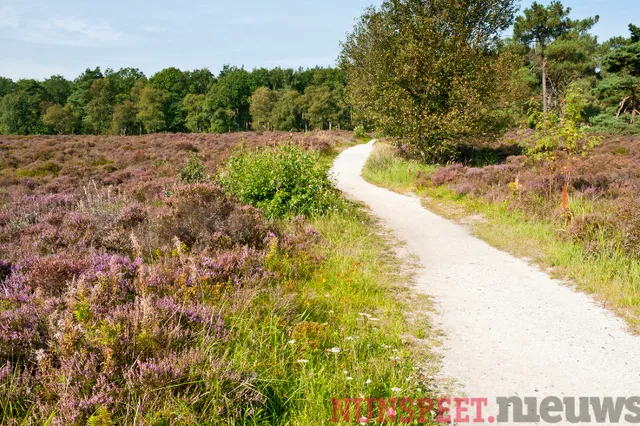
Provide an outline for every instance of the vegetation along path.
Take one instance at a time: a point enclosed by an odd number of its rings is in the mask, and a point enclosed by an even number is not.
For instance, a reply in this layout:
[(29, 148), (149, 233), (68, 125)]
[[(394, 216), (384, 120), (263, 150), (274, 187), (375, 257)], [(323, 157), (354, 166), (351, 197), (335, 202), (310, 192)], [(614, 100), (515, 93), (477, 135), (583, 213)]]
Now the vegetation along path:
[(419, 258), (420, 269), (416, 279), (416, 290), (433, 296), (437, 312), (435, 317), (446, 335), (444, 345), (443, 374), (456, 380), (470, 397), (518, 396), (633, 396), (640, 390), (640, 364), (636, 361), (640, 350), (640, 337), (628, 333), (624, 322), (591, 300), (589, 296), (576, 292), (520, 259), (492, 247), (471, 235), (466, 229), (432, 213), (422, 207), (418, 198), (392, 192), (367, 183), (361, 176), (361, 171), (374, 146), (372, 142), (348, 149), (337, 158), (333, 170), (339, 188), (349, 196), (367, 204), (373, 212), (406, 246), (409, 253)]

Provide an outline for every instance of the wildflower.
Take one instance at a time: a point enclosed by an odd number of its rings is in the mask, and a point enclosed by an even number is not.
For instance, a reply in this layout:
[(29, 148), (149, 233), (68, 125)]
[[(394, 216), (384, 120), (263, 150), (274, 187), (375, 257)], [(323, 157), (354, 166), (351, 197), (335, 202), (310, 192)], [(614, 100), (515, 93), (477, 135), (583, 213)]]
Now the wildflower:
[(353, 378), (349, 376), (350, 377), (346, 377), (347, 382), (348, 381), (352, 381), (353, 379)]
[(348, 341), (352, 341), (356, 339), (352, 336), (349, 336), (345, 339)]
[(372, 380), (368, 379), (367, 379), (365, 383), (366, 385), (367, 383), (367, 385), (372, 383)]
[(295, 339), (292, 339), (287, 342), (289, 344), (294, 344), (296, 342)]
[(296, 363), (305, 364), (306, 364), (310, 361), (306, 359), (300, 359), (296, 361), (298, 362)]
[(359, 418), (359, 422), (362, 426), (363, 425), (367, 424), (369, 420), (368, 418), (363, 416)]
[(397, 387), (393, 387), (392, 389), (391, 387), (391, 391), (395, 393), (398, 393), (402, 391), (402, 389)]
[(330, 349), (327, 349), (328, 352), (336, 354), (340, 353), (340, 348), (338, 347), (334, 347)]
[(395, 361), (399, 361), (401, 358), (397, 356), (392, 356), (391, 358), (390, 356), (390, 360)]

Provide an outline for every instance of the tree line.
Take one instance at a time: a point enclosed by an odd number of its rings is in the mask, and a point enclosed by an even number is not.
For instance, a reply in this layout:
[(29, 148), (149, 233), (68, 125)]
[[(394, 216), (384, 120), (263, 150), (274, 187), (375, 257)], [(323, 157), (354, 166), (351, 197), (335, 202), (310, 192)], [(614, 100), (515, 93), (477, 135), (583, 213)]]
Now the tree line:
[[(591, 31), (599, 22), (598, 15), (585, 19), (572, 19), (571, 10), (558, 1), (543, 5), (535, 2), (520, 13), (516, 0), (387, 0), (379, 7), (369, 7), (343, 43), (339, 63), (345, 75), (347, 98), (358, 119), (394, 138), (398, 143), (413, 147), (417, 153), (432, 161), (447, 161), (454, 153), (456, 144), (475, 144), (484, 139), (493, 139), (507, 129), (522, 125), (535, 126), (529, 121), (539, 113), (562, 116), (567, 97), (574, 99), (574, 105), (580, 105), (580, 125), (595, 131), (640, 134), (638, 115), (638, 94), (640, 90), (640, 29), (632, 24), (619, 32), (628, 34), (601, 43)], [(512, 27), (514, 34), (504, 35)]]
[(249, 72), (243, 68), (227, 66), (215, 77), (208, 69), (185, 71), (172, 67), (162, 70), (148, 78), (136, 68), (106, 69), (103, 73), (100, 68), (88, 69), (71, 82), (58, 74), (42, 81), (22, 79), (15, 82), (0, 76), (0, 134), (104, 134), (127, 135), (160, 132), (225, 132), (247, 130), (276, 130), (293, 131), (309, 129), (352, 128), (352, 113), (345, 100), (343, 73), (338, 68), (288, 69), (255, 69)]

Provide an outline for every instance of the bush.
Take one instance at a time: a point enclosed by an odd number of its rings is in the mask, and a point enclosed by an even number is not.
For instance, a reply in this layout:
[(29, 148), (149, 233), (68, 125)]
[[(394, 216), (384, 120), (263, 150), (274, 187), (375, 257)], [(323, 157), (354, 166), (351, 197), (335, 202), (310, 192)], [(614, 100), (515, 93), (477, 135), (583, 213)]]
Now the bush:
[(199, 157), (197, 152), (192, 152), (189, 156), (187, 163), (179, 172), (179, 178), (182, 183), (187, 184), (202, 183), (208, 180), (208, 176), (206, 174), (206, 167), (200, 162)]
[(363, 139), (367, 137), (367, 134), (364, 127), (365, 126), (359, 125), (354, 128), (354, 137), (359, 139)]
[(311, 216), (324, 214), (338, 206), (341, 200), (328, 175), (327, 169), (320, 160), (318, 152), (312, 151), (304, 151), (299, 147), (291, 145), (281, 145), (276, 147), (268, 148), (253, 152), (241, 150), (230, 158), (217, 179), (222, 187), (239, 198), (241, 202), (251, 204), (263, 210), (266, 217), (270, 219), (302, 215)]
[(199, 251), (208, 249), (225, 248), (238, 245), (256, 248), (261, 248), (268, 232), (266, 225), (259, 211), (250, 206), (243, 206), (217, 186), (208, 184), (200, 184), (177, 187), (166, 199), (167, 212), (158, 219), (159, 224), (158, 235), (161, 245), (169, 245), (173, 239), (177, 238), (192, 251)]

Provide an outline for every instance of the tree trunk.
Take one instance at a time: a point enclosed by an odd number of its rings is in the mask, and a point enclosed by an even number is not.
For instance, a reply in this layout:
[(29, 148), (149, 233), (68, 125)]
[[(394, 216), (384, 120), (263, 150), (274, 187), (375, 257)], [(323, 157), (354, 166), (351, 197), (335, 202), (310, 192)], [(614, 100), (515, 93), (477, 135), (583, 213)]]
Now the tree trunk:
[(542, 63), (542, 83), (543, 95), (542, 93), (543, 101), (543, 111), (546, 113), (548, 110), (548, 104), (547, 81), (547, 62), (546, 58), (543, 58)]
[(632, 89), (632, 107), (631, 105), (632, 111), (631, 124), (634, 124), (637, 110), (637, 104), (636, 93), (635, 89)]
[(628, 97), (626, 97), (621, 101), (620, 106), (620, 107), (616, 115), (616, 120), (620, 118), (619, 117), (623, 110), (627, 100), (630, 98)]

